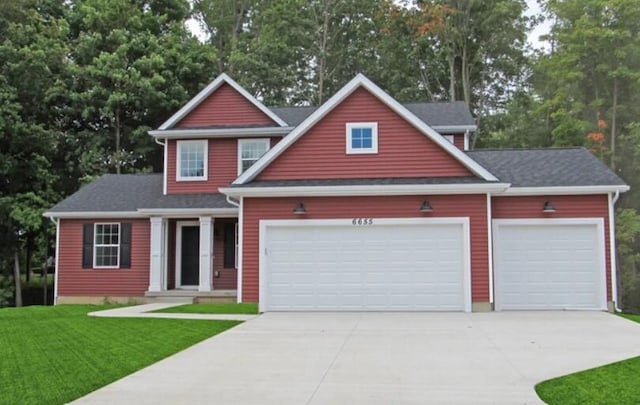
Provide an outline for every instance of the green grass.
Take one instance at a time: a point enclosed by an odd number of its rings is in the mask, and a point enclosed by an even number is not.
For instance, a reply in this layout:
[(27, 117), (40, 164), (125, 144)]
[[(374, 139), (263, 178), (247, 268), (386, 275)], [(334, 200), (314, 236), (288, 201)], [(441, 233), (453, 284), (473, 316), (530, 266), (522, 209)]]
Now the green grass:
[[(536, 391), (540, 398), (548, 404), (579, 405), (613, 404), (620, 405), (635, 405), (640, 403), (640, 356), (630, 359), (542, 382), (536, 386)], [(625, 318), (640, 323), (640, 315), (634, 315), (620, 314)]]
[(258, 304), (252, 303), (214, 303), (212, 304), (190, 304), (158, 310), (153, 312), (176, 313), (192, 313), (215, 314), (258, 314)]
[(86, 313), (108, 307), (81, 305), (62, 305), (54, 307), (32, 307), (0, 309), (0, 403), (15, 404), (60, 404), (76, 399), (105, 385), (238, 324), (236, 321), (212, 321), (140, 318), (102, 318), (88, 317)]

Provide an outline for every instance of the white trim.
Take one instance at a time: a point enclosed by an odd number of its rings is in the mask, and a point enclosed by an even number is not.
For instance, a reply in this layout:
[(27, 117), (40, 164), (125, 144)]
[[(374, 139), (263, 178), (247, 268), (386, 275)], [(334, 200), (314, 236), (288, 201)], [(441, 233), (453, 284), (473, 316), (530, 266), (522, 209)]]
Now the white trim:
[(248, 139), (238, 139), (237, 144), (237, 175), (242, 174), (242, 149), (243, 145), (253, 143), (259, 143), (267, 146), (265, 152), (256, 159), (256, 163), (270, 148), (270, 144), (271, 142), (270, 138), (250, 138)]
[(605, 194), (618, 191), (621, 192), (626, 192), (631, 188), (627, 185), (622, 186), (606, 185), (601, 186), (570, 186), (548, 187), (511, 187), (503, 192), (501, 195), (495, 195), (498, 196), (511, 196), (516, 195), (520, 196), (537, 195), (571, 195), (594, 194)]
[[(439, 217), (437, 218), (375, 218), (375, 225), (418, 225), (441, 224), (462, 225), (463, 235), (463, 253), (465, 256), (463, 262), (463, 276), (464, 312), (471, 312), (472, 305), (471, 288), (471, 261), (470, 238), (470, 222), (469, 217)], [(267, 268), (266, 247), (267, 229), (270, 227), (276, 227), (280, 226), (287, 227), (328, 226), (337, 226), (352, 225), (352, 219), (305, 219), (301, 220), (259, 220), (259, 312), (265, 312), (267, 308), (266, 276)]]
[(468, 151), (470, 146), (470, 132), (468, 129), (464, 134), (464, 143), (463, 147), (464, 151)]
[[(208, 140), (204, 139), (205, 140), (180, 140), (176, 141), (176, 182), (195, 181), (208, 181)], [(199, 144), (203, 145), (203, 175), (190, 177), (181, 175), (181, 146), (189, 144)]]
[[(598, 250), (598, 266), (601, 272), (601, 278), (598, 291), (600, 304), (598, 308), (592, 308), (589, 310), (607, 310), (607, 305), (606, 260), (605, 251), (604, 222), (604, 218), (557, 218), (549, 219), (530, 218), (526, 219), (493, 219), (493, 238), (495, 238), (501, 227), (513, 226), (548, 225), (596, 225), (598, 236), (598, 244), (600, 247)], [(496, 261), (494, 279), (496, 284), (496, 288), (499, 292), (501, 279), (499, 266), (500, 250), (497, 248), (496, 253), (497, 260)], [(500, 295), (496, 294), (494, 298), (494, 304), (496, 312), (502, 310), (500, 299)]]
[(494, 299), (494, 278), (493, 255), (493, 248), (492, 225), (492, 205), (491, 194), (487, 192), (487, 198), (486, 202), (487, 208), (487, 221), (488, 261), (489, 283), (489, 303), (493, 305)]
[(437, 194), (484, 194), (488, 192), (501, 192), (508, 187), (509, 183), (482, 183), (478, 184), (445, 184), (441, 185), (423, 184), (399, 185), (361, 185), (339, 186), (302, 186), (280, 187), (237, 187), (219, 188), (220, 192), (233, 197), (245, 196), (250, 197), (321, 196), (359, 196), (392, 195)]
[(208, 215), (216, 217), (232, 218), (238, 215), (238, 208), (187, 208), (183, 209), (179, 208), (158, 208), (156, 209), (140, 209), (139, 212), (147, 215), (148, 216), (153, 215), (170, 216), (176, 218), (184, 218), (186, 217), (191, 218), (195, 216)]
[(190, 128), (162, 130), (153, 130), (146, 132), (153, 137), (169, 139), (194, 138), (227, 138), (231, 137), (236, 138), (262, 136), (286, 136), (294, 127), (281, 127), (271, 126), (273, 127), (221, 128), (204, 128), (196, 129)]
[(319, 108), (311, 114), (287, 136), (275, 146), (258, 162), (234, 181), (234, 184), (243, 184), (253, 179), (285, 150), (295, 142), (326, 115), (358, 88), (363, 87), (407, 121), (469, 169), (483, 179), (490, 181), (497, 181), (498, 179), (474, 160), (443, 138), (439, 133), (429, 126), (367, 78), (361, 72)]
[(443, 136), (446, 140), (452, 144), (455, 144), (455, 135), (443, 135)]
[[(378, 122), (350, 122), (345, 124), (345, 148), (346, 154), (378, 154)], [(354, 129), (371, 129), (372, 135), (372, 144), (371, 148), (358, 148), (354, 149), (352, 146), (352, 135)]]
[[(121, 239), (121, 230), (122, 230), (120, 222), (94, 222), (93, 237), (93, 244), (92, 248), (93, 250), (92, 254), (93, 258), (92, 269), (120, 269)], [(97, 235), (97, 226), (103, 226), (107, 225), (111, 226), (116, 225), (118, 226), (118, 245), (108, 244), (102, 244), (98, 245), (96, 241)], [(105, 265), (99, 266), (96, 264), (97, 254), (97, 247), (117, 247), (117, 264), (115, 265), (103, 266)]]
[(199, 221), (176, 221), (176, 232), (175, 259), (175, 288), (192, 289), (197, 289), (198, 285), (183, 286), (181, 282), (181, 270), (182, 242), (182, 227), (187, 226), (200, 226)]
[(203, 292), (208, 292), (213, 290), (212, 278), (213, 274), (214, 243), (214, 239), (213, 235), (215, 222), (213, 217), (209, 216), (201, 216), (199, 219), (199, 276), (198, 291)]
[(60, 269), (59, 264), (60, 239), (60, 230), (61, 224), (59, 218), (56, 218), (56, 238), (55, 257), (55, 261), (54, 284), (54, 305), (56, 305), (58, 300), (58, 277)]
[(178, 122), (194, 109), (223, 84), (225, 83), (229, 85), (280, 126), (286, 126), (287, 124), (279, 117), (251, 95), (243, 88), (226, 74), (222, 73), (172, 116), (159, 127), (159, 129), (167, 129), (169, 128)]
[(239, 244), (238, 251), (239, 249), (238, 259), (236, 263), (237, 267), (237, 302), (239, 303), (243, 302), (242, 296), (243, 292), (242, 284), (243, 282), (243, 241), (243, 237), (244, 229), (243, 225), (244, 213), (243, 215), (244, 207), (244, 201), (243, 197), (240, 197), (239, 204), (240, 204), (238, 218), (238, 232)]
[(477, 129), (477, 125), (441, 125), (437, 126), (435, 125), (430, 127), (437, 131), (442, 132), (463, 133), (469, 131), (474, 133)]
[(617, 276), (617, 260), (616, 251), (615, 228), (615, 215), (613, 198), (611, 192), (608, 196), (608, 211), (609, 233), (610, 242), (609, 245), (610, 263), (611, 285), (611, 300), (614, 305), (614, 310), (618, 305)]
[(84, 212), (45, 212), (42, 216), (49, 218), (76, 219), (102, 219), (115, 218), (119, 219), (124, 218), (144, 218), (149, 217), (137, 211), (88, 211)]
[(168, 191), (168, 151), (169, 147), (167, 138), (164, 138), (163, 153), (164, 164), (163, 169), (163, 195), (167, 195)]

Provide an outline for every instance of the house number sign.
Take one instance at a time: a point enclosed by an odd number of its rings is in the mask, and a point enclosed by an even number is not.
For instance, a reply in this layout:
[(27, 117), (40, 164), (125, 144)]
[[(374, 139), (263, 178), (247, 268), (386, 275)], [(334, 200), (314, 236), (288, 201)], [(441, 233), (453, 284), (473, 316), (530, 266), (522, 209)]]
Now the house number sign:
[(371, 218), (354, 218), (352, 221), (352, 225), (359, 226), (368, 225), (372, 225), (373, 223), (373, 219)]

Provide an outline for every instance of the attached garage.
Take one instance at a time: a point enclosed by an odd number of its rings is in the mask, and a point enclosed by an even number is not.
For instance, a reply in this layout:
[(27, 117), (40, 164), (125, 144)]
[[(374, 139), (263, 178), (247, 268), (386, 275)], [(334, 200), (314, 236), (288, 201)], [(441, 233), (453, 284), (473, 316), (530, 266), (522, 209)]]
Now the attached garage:
[(386, 219), (355, 218), (328, 220), (260, 220), (260, 310), (266, 311), (471, 311), (469, 225), (469, 218), (430, 218)]
[(495, 286), (495, 310), (522, 310), (575, 309), (601, 310), (606, 309), (606, 288), (604, 223), (602, 218), (588, 219), (499, 219), (493, 221), (493, 235)]

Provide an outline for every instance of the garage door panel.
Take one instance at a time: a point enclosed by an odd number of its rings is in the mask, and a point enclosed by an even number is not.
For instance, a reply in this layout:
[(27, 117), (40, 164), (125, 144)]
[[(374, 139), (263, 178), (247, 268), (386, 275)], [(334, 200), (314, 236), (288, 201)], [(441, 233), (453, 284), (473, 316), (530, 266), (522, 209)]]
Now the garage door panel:
[(266, 310), (464, 310), (468, 304), (464, 285), (469, 267), (464, 265), (468, 247), (464, 241), (465, 227), (462, 220), (446, 224), (392, 224), (377, 226), (354, 226), (349, 225), (272, 226), (265, 228), (264, 239), (266, 268), (263, 280)]
[(585, 220), (588, 223), (536, 221), (525, 220), (524, 224), (513, 221), (495, 221), (494, 226), (494, 253), (497, 309), (603, 309), (606, 305), (604, 294), (604, 253), (603, 228), (600, 220)]

